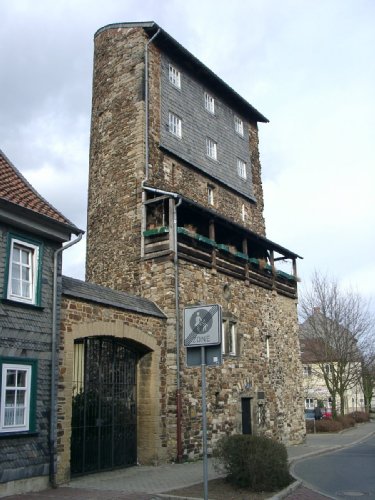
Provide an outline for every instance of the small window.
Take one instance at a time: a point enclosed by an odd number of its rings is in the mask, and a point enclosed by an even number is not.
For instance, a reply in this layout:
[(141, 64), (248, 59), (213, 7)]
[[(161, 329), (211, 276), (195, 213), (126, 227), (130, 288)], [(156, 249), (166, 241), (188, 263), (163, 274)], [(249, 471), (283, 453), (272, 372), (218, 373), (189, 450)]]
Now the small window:
[(34, 431), (35, 395), (35, 388), (33, 382), (36, 375), (36, 361), (24, 362), (7, 362), (0, 360), (1, 370), (1, 392), (0, 415), (0, 433), (9, 433)]
[(306, 398), (305, 401), (305, 408), (308, 409), (314, 409), (314, 399), (312, 398)]
[(223, 320), (222, 327), (222, 353), (225, 354), (234, 356), (238, 354), (237, 351), (237, 341), (236, 322), (229, 320)]
[(211, 113), (214, 114), (215, 112), (215, 99), (211, 95), (206, 92), (205, 91), (204, 97), (205, 105), (205, 109)]
[(304, 365), (303, 368), (304, 372), (304, 376), (311, 376), (312, 374), (312, 372), (311, 365)]
[(37, 304), (38, 300), (38, 283), (40, 275), (39, 264), (39, 246), (16, 238), (10, 237), (9, 256), (8, 278), (7, 295), (7, 299), (30, 304)]
[(178, 70), (174, 67), (175, 66), (169, 65), (169, 81), (176, 87), (180, 89), (181, 87), (181, 74), (179, 70)]
[(181, 138), (182, 134), (182, 123), (180, 118), (174, 114), (170, 112), (169, 113), (169, 132), (178, 137)]
[(333, 366), (330, 364), (325, 364), (324, 369), (325, 373), (328, 375), (332, 374), (333, 370)]
[(239, 135), (243, 137), (244, 133), (244, 128), (242, 119), (241, 119), (237, 116), (235, 116), (234, 119), (235, 126), (235, 130)]
[(270, 359), (270, 335), (267, 335), (266, 338), (266, 358), (269, 359)]
[(241, 211), (241, 218), (244, 223), (246, 219), (246, 211), (245, 204), (242, 204)]
[(209, 184), (207, 188), (207, 192), (208, 204), (210, 205), (214, 205), (214, 187), (210, 185)]
[(246, 180), (247, 176), (246, 167), (246, 163), (242, 160), (238, 158), (237, 159), (237, 169), (239, 177), (240, 177), (245, 180)]
[(210, 138), (206, 138), (206, 155), (212, 159), (217, 160), (217, 143), (211, 139)]

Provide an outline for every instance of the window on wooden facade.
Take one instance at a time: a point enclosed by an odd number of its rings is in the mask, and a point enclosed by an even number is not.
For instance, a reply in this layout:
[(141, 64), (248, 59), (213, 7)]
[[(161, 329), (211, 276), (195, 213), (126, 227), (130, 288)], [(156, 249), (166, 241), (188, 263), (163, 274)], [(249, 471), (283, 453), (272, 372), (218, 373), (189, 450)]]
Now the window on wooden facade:
[(244, 131), (243, 120), (237, 116), (234, 117), (235, 131), (241, 136), (245, 135), (244, 134)]
[(180, 71), (176, 69), (173, 65), (170, 64), (169, 67), (169, 80), (171, 84), (180, 89), (181, 87), (181, 75)]
[(217, 143), (211, 139), (210, 138), (206, 138), (206, 155), (212, 159), (217, 160)]
[(39, 300), (38, 287), (40, 277), (40, 245), (35, 244), (19, 238), (14, 237), (10, 237), (9, 244), (7, 278), (7, 291), (6, 298), (23, 303), (37, 305)]
[(246, 180), (247, 176), (246, 167), (246, 162), (238, 158), (237, 157), (237, 170), (239, 177), (240, 177), (245, 180)]
[(182, 123), (180, 118), (176, 115), (171, 112), (169, 112), (169, 132), (178, 137), (181, 138), (182, 134)]
[(215, 101), (214, 97), (209, 94), (206, 92), (205, 91), (204, 97), (205, 109), (208, 111), (213, 114), (215, 113)]
[(0, 432), (5, 433), (28, 432), (35, 430), (35, 394), (36, 364), (35, 360), (30, 361), (22, 360), (13, 361), (7, 358), (0, 358), (1, 374), (0, 422)]

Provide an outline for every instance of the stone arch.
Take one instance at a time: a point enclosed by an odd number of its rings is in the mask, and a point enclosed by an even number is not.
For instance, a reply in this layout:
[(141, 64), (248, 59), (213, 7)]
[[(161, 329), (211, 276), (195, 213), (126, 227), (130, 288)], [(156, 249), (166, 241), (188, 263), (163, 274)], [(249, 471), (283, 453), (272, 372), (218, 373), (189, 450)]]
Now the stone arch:
[(61, 402), (58, 419), (58, 458), (57, 481), (61, 483), (70, 479), (70, 451), (72, 404), (72, 385), (74, 342), (79, 339), (96, 336), (106, 336), (130, 341), (136, 346), (138, 345), (142, 353), (137, 366), (137, 454), (139, 463), (150, 463), (159, 453), (161, 446), (159, 442), (160, 408), (159, 398), (160, 382), (159, 371), (160, 349), (155, 338), (151, 335), (133, 326), (126, 324), (122, 320), (108, 321), (86, 321), (70, 324), (62, 336), (60, 364), (59, 398)]

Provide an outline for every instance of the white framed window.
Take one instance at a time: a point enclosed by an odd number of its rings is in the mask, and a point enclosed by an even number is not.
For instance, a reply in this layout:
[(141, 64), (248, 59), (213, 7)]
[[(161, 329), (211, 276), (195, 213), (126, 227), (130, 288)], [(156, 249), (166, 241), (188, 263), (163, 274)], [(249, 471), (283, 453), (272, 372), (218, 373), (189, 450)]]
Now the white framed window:
[(246, 180), (247, 177), (246, 164), (244, 161), (238, 158), (237, 159), (237, 170), (239, 177), (240, 177), (245, 180)]
[(270, 359), (270, 335), (267, 335), (266, 338), (266, 358), (269, 359)]
[(210, 185), (208, 185), (207, 188), (207, 196), (208, 204), (210, 205), (214, 205), (214, 187)]
[(170, 112), (169, 113), (169, 132), (170, 132), (174, 135), (180, 138), (182, 137), (182, 123), (180, 118), (176, 115)]
[(204, 95), (204, 100), (205, 108), (206, 110), (213, 114), (215, 113), (215, 101), (214, 97), (209, 94), (206, 91)]
[(235, 130), (239, 135), (243, 137), (244, 135), (244, 131), (243, 120), (237, 116), (234, 117)]
[(217, 143), (211, 139), (210, 138), (206, 138), (206, 155), (212, 159), (217, 160)]
[(36, 398), (32, 396), (32, 390), (33, 370), (36, 370), (36, 361), (31, 361), (27, 363), (19, 362), (4, 362), (1, 363), (1, 384), (0, 411), (0, 433), (11, 433), (32, 431), (35, 421), (33, 414), (35, 410), (32, 406), (32, 400)]
[(233, 356), (237, 355), (237, 327), (236, 322), (232, 321), (233, 320), (224, 319), (222, 323), (222, 353)]
[(333, 366), (330, 364), (325, 364), (324, 369), (325, 373), (328, 375), (332, 374), (333, 370)]
[(315, 405), (314, 404), (314, 399), (312, 398), (306, 398), (305, 401), (305, 408), (308, 409), (314, 409)]
[(24, 241), (13, 237), (10, 242), (7, 297), (8, 299), (30, 304), (36, 304), (37, 300), (37, 287), (39, 275), (39, 246)]
[(173, 65), (170, 64), (169, 67), (169, 80), (171, 84), (180, 89), (181, 87), (181, 75), (180, 71), (176, 69)]

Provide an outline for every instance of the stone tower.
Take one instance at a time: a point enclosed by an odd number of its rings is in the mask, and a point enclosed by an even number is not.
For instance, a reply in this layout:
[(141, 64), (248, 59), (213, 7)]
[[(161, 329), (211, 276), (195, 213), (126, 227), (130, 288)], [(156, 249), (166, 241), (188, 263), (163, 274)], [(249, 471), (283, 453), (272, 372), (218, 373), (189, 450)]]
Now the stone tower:
[[(157, 339), (161, 349), (159, 373), (160, 419), (160, 459), (167, 459), (197, 456), (201, 452), (200, 431), (200, 369), (186, 367), (182, 320), (184, 307), (201, 304), (221, 304), (223, 319), (223, 365), (208, 369), (208, 432), (211, 445), (222, 433), (237, 432), (263, 433), (288, 443), (300, 441), (304, 434), (303, 408), (296, 307), (297, 290), (296, 267), (297, 254), (266, 238), (263, 211), (263, 195), (258, 145), (258, 123), (268, 120), (154, 22), (113, 24), (100, 29), (95, 36), (95, 47), (91, 136), (86, 279), (91, 282), (145, 297), (156, 302), (167, 316), (165, 335)], [(277, 264), (280, 259), (290, 261), (290, 272), (278, 270)]]

